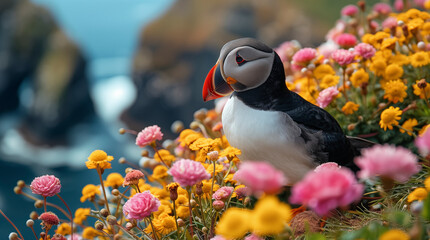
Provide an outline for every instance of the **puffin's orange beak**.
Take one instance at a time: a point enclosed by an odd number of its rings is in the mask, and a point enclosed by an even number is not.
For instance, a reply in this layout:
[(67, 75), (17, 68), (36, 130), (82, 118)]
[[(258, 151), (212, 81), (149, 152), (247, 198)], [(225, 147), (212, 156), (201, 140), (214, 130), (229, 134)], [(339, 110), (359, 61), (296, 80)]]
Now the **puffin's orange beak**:
[(205, 101), (212, 100), (225, 96), (229, 95), (233, 90), (230, 85), (226, 82), (222, 76), (219, 68), (219, 64), (217, 63), (212, 67), (207, 76), (205, 80), (202, 92), (203, 100)]

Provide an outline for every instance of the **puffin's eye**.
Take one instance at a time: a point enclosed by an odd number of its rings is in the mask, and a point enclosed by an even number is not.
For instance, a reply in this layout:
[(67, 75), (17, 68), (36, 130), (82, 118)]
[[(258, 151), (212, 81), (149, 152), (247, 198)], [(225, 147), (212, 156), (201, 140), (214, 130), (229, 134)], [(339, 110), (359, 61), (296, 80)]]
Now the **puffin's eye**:
[(236, 54), (236, 63), (240, 66), (241, 66), (247, 62), (246, 60), (241, 57), (237, 52)]

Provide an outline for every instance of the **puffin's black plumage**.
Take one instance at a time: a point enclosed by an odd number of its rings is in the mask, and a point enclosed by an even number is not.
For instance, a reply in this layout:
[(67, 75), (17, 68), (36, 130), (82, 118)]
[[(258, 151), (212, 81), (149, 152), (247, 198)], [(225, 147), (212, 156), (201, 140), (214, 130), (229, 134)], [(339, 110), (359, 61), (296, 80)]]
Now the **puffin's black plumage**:
[(358, 170), (353, 161), (356, 152), (350, 142), (343, 132), (337, 121), (325, 110), (310, 103), (297, 94), (289, 90), (285, 84), (285, 76), (282, 62), (275, 52), (273, 67), (268, 79), (259, 87), (242, 92), (234, 92), (233, 94), (243, 101), (248, 106), (259, 110), (278, 111), (283, 112), (289, 115), (302, 129), (302, 138), (306, 141), (310, 140), (308, 134), (311, 133), (321, 132), (323, 141), (320, 145), (321, 148), (317, 149), (314, 153), (315, 159), (318, 163), (331, 162), (335, 162), (341, 165), (349, 167), (353, 170)]

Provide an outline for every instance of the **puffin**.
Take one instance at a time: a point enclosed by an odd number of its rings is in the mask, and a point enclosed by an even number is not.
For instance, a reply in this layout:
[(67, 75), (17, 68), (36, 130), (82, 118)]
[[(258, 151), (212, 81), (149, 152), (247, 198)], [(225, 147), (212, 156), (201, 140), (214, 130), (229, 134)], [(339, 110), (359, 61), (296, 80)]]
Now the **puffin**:
[(285, 74), (283, 64), (279, 56), (274, 50), (258, 40), (251, 38), (240, 38), (226, 43), (222, 48), (217, 62), (210, 70), (205, 79), (202, 92), (203, 100), (207, 101), (230, 95), (228, 100), (222, 112), (222, 123), (224, 133), (230, 145), (241, 150), (242, 154), (238, 157), (243, 161), (267, 161), (276, 168), (284, 172), (290, 183), (295, 183), (301, 180), (307, 173), (322, 163), (333, 162), (357, 171), (357, 167), (353, 161), (355, 156), (360, 155), (360, 149), (372, 145), (372, 143), (355, 137), (347, 137), (338, 123), (330, 114), (323, 109), (309, 102), (294, 92), (288, 89), (285, 82)]

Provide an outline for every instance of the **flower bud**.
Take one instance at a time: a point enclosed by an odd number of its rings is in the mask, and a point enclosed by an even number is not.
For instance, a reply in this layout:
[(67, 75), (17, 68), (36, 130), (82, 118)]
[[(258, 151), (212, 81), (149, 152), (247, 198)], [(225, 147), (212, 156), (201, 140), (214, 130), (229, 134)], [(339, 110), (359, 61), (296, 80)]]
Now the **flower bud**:
[(109, 213), (107, 209), (104, 208), (100, 210), (100, 215), (105, 218), (109, 215)]
[(426, 46), (425, 42), (421, 41), (417, 43), (418, 50), (419, 49), (424, 51), (425, 49), (426, 51)]
[(21, 194), (22, 192), (22, 188), (17, 186), (13, 188), (15, 189), (14, 190), (15, 194)]
[(422, 79), (418, 81), (417, 86), (422, 89), (425, 89), (427, 85), (427, 83), (425, 79)]
[(42, 208), (44, 204), (42, 200), (37, 200), (36, 202), (35, 200), (34, 207), (37, 208)]
[(118, 163), (123, 164), (127, 163), (126, 162), (126, 159), (123, 157), (121, 157), (118, 161)]
[(148, 157), (149, 155), (149, 151), (147, 150), (142, 150), (141, 152), (141, 156), (144, 157)]
[(197, 204), (197, 202), (193, 199), (191, 199), (190, 202), (191, 207), (194, 208)]
[(21, 188), (24, 188), (26, 184), (25, 183), (23, 180), (19, 180), (17, 183), (17, 186)]
[(219, 155), (218, 151), (212, 151), (208, 153), (207, 156), (210, 161), (217, 161), (219, 157)]
[(185, 226), (185, 223), (183, 219), (179, 218), (177, 220), (178, 227), (182, 227)]
[(118, 189), (113, 189), (111, 192), (113, 196), (118, 196), (120, 193)]
[(125, 226), (128, 231), (130, 231), (134, 226), (131, 222), (127, 222)]
[(195, 121), (194, 121), (190, 123), (190, 128), (194, 130), (199, 128), (199, 123)]
[(115, 217), (116, 216), (110, 215), (106, 217), (108, 224), (112, 225), (116, 225), (117, 223), (117, 218)]
[(118, 233), (119, 234), (115, 234), (114, 236), (114, 240), (119, 240), (124, 239), (122, 235)]
[(357, 2), (357, 4), (361, 11), (364, 12), (366, 7), (366, 2), (363, 0), (361, 0)]
[(28, 227), (32, 227), (34, 225), (34, 221), (31, 219), (30, 219), (26, 221), (26, 226)]
[(9, 240), (18, 240), (19, 238), (18, 239), (18, 234), (14, 232), (11, 232), (9, 235)]
[(29, 216), (30, 216), (30, 219), (34, 220), (38, 219), (39, 216), (37, 212), (36, 211), (32, 211)]
[(176, 120), (178, 121), (174, 121), (171, 126), (171, 131), (174, 133), (179, 133), (184, 129), (184, 125), (182, 121)]
[(203, 233), (207, 234), (208, 232), (209, 231), (207, 227), (203, 227), (202, 230)]
[(347, 128), (350, 132), (351, 131), (355, 129), (356, 125), (357, 124), (349, 124)]
[(420, 214), (423, 208), (423, 204), (422, 201), (414, 201), (413, 203), (412, 201), (410, 208), (411, 212), (417, 215)]
[(200, 182), (196, 184), (196, 188), (195, 193), (196, 191), (196, 195), (201, 196), (203, 195), (203, 191), (202, 186), (203, 188), (203, 184), (204, 183)]
[(203, 108), (198, 110), (194, 113), (194, 119), (196, 119), (202, 121), (203, 121), (206, 116), (207, 112), (207, 110)]
[(213, 202), (213, 206), (216, 211), (220, 211), (224, 208), (225, 204), (223, 201), (217, 200)]
[(172, 183), (168, 185), (167, 188), (169, 191), (170, 195), (170, 199), (173, 201), (177, 200), (178, 196), (177, 190), (179, 186), (177, 183)]
[(96, 221), (94, 226), (95, 228), (96, 229), (101, 231), (102, 229), (103, 231), (104, 225), (101, 221)]
[(119, 130), (119, 134), (121, 134), (121, 135), (126, 133), (126, 130), (124, 128), (120, 128)]

